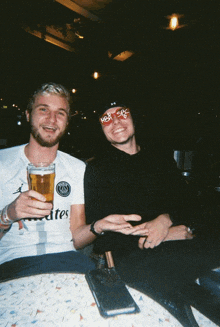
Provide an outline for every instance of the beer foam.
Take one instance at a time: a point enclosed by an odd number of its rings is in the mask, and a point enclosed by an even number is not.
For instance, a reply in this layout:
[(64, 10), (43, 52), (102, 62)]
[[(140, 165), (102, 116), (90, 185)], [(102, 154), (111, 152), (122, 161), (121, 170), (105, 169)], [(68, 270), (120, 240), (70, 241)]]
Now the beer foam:
[(29, 171), (29, 174), (38, 175), (45, 176), (43, 175), (53, 174), (54, 172), (54, 170), (52, 169), (39, 170), (35, 169), (31, 169), (31, 171)]

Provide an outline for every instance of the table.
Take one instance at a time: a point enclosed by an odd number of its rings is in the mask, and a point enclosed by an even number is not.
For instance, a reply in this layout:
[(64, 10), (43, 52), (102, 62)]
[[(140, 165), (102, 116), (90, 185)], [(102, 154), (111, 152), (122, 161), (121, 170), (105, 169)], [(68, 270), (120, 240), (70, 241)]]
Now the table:
[[(32, 326), (37, 327), (97, 327), (144, 327), (148, 326), (153, 327), (181, 327), (180, 323), (161, 306), (147, 296), (134, 289), (128, 287), (129, 291), (140, 308), (141, 312), (137, 314), (120, 315), (106, 319), (100, 316), (99, 312), (87, 283), (84, 275), (71, 273), (45, 274), (17, 279), (15, 280), (4, 282), (0, 284), (0, 326), (5, 327), (28, 327)], [(214, 327), (216, 325), (210, 321), (196, 310), (193, 309), (195, 317), (200, 327)]]

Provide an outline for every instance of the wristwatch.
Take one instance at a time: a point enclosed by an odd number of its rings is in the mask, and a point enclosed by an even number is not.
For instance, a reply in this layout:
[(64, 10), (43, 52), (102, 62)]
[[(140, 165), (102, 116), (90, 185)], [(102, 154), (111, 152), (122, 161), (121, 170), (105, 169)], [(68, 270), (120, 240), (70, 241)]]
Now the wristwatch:
[(94, 228), (94, 226), (96, 222), (97, 221), (93, 221), (90, 226), (90, 231), (96, 236), (102, 236), (106, 233), (104, 231), (100, 233), (97, 233)]

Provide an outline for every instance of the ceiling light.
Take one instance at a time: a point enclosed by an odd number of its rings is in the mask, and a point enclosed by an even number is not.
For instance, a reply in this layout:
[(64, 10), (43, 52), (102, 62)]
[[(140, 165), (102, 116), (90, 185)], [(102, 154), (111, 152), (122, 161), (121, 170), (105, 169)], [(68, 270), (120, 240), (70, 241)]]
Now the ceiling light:
[(84, 39), (84, 36), (80, 35), (78, 31), (75, 31), (75, 35), (80, 39)]
[(123, 61), (131, 57), (134, 53), (133, 51), (124, 51), (120, 53), (113, 58), (115, 60), (119, 61)]
[(100, 78), (99, 77), (99, 73), (98, 72), (94, 72), (93, 74), (93, 78), (96, 79)]
[(169, 26), (165, 28), (168, 29), (169, 29), (173, 31), (180, 28), (184, 27), (186, 25), (181, 25), (179, 24), (179, 20), (182, 16), (183, 18), (183, 15), (175, 14), (175, 13), (170, 16), (165, 17), (168, 19), (169, 19)]

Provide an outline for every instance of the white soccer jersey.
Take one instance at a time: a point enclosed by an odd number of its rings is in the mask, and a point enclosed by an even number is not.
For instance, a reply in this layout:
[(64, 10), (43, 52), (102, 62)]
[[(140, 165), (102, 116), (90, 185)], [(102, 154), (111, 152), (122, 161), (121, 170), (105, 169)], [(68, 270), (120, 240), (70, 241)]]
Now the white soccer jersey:
[[(85, 167), (85, 163), (80, 160), (58, 150), (57, 156), (54, 162), (56, 171), (55, 179), (54, 200), (54, 206), (49, 217), (47, 216), (42, 219), (22, 219), (24, 228), (19, 229), (19, 225), (16, 221), (12, 226), (9, 232), (4, 235), (0, 242), (0, 264), (13, 259), (21, 257), (75, 250), (71, 241), (70, 222), (70, 206), (76, 204), (84, 204), (84, 197), (83, 182)], [(11, 203), (20, 193), (28, 190), (27, 173), (27, 166), (29, 162), (24, 153), (25, 144), (8, 149), (0, 150), (0, 209), (3, 209), (4, 206)]]

